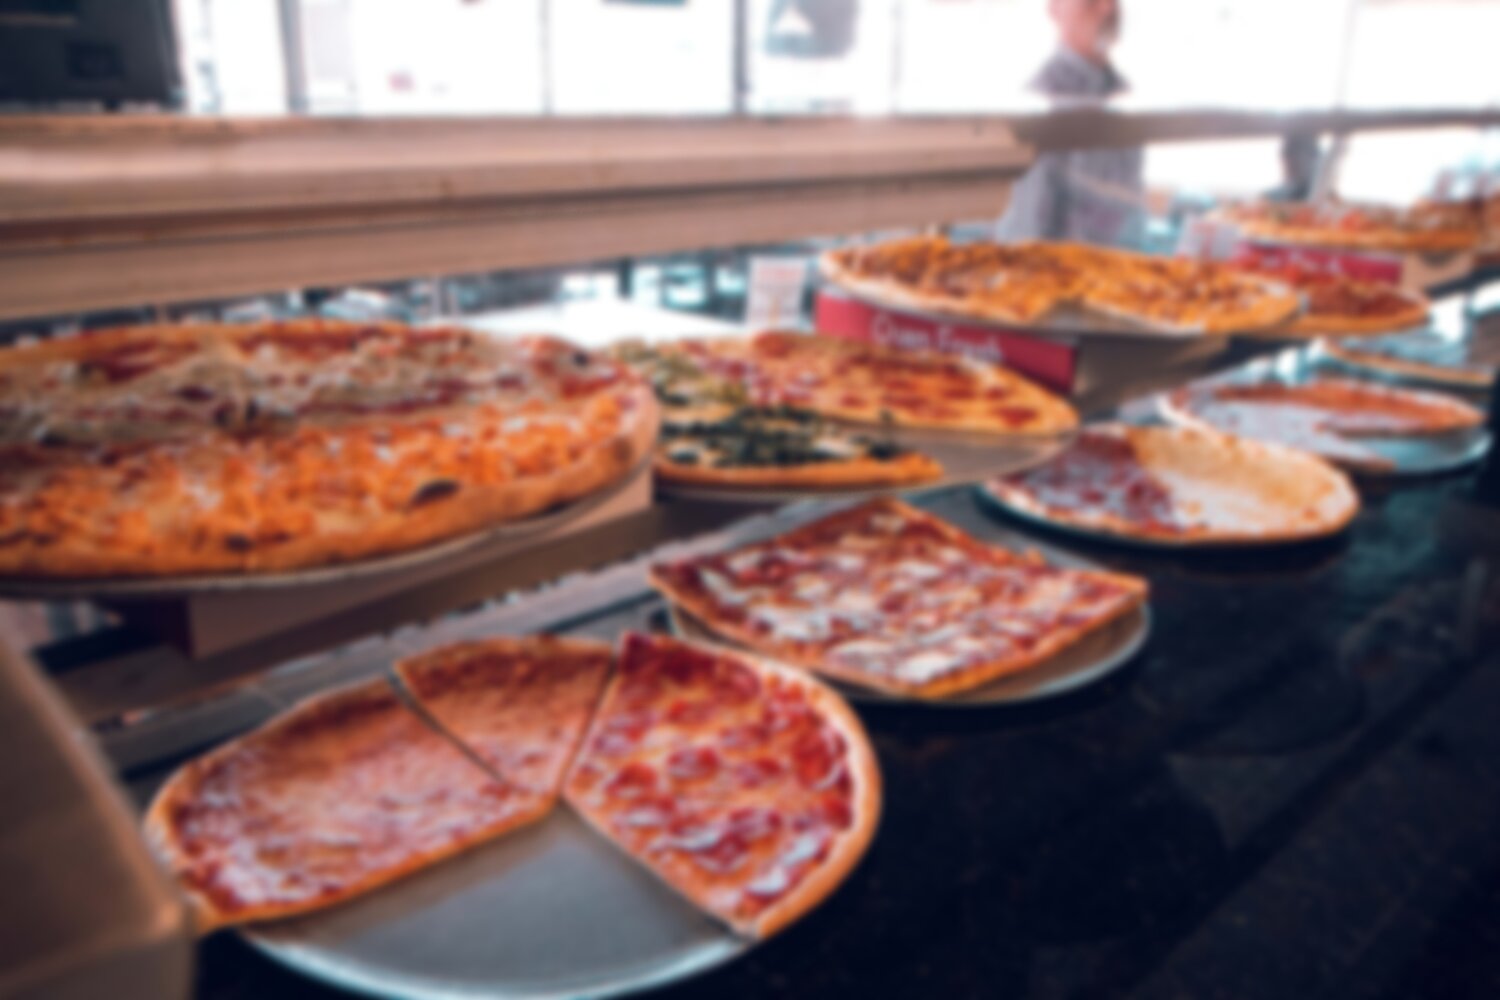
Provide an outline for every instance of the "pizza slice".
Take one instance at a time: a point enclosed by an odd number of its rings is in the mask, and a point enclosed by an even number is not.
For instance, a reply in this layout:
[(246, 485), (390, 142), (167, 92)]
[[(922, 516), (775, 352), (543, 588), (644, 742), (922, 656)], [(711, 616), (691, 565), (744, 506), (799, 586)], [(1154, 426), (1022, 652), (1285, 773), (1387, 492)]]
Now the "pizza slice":
[(1162, 398), (1161, 407), (1163, 414), (1178, 424), (1208, 428), (1303, 449), (1350, 466), (1378, 470), (1391, 468), (1394, 462), (1362, 443), (1359, 438), (1416, 436), (1447, 433), (1474, 428), (1483, 423), (1484, 414), (1472, 406), (1439, 394), (1392, 388), (1346, 379), (1321, 378), (1305, 383), (1201, 383), (1177, 389)]
[(749, 937), (766, 938), (826, 898), (854, 866), (872, 838), (881, 802), (879, 770), (859, 721), (837, 695), (804, 674), (727, 650), (629, 633), (622, 638), (615, 674), (564, 789), (567, 800), (592, 826), (695, 905)]
[(987, 482), (982, 489), (1001, 504), (1019, 513), (1079, 529), (1128, 538), (1184, 544), (1289, 541), (1325, 536), (1344, 528), (1359, 510), (1359, 498), (1345, 475), (1315, 456), (1286, 448), (1199, 429), (1104, 424), (1087, 427), (1066, 451), (1038, 467)]
[(1385, 282), (1367, 281), (1290, 264), (1274, 265), (1243, 261), (1236, 264), (1243, 270), (1277, 280), (1297, 290), (1304, 299), (1304, 310), (1289, 323), (1270, 331), (1273, 335), (1328, 336), (1388, 333), (1426, 324), (1429, 314), (1429, 304), (1425, 296), (1398, 288)]
[(932, 698), (965, 691), (1038, 664), (1144, 603), (1148, 586), (1143, 580), (1125, 575), (1055, 567), (1036, 556), (982, 543), (940, 519), (895, 500), (877, 500), (829, 515), (782, 535), (726, 552), (652, 566), (651, 581), (667, 598), (716, 633), (766, 656), (847, 682), (902, 696)]
[(1242, 333), (1274, 327), (1294, 317), (1302, 307), (1299, 296), (1289, 288), (1265, 278), (1243, 272), (1228, 265), (1177, 258), (1165, 258), (1134, 255), (1098, 273), (1082, 297), (1083, 304), (1093, 311), (1160, 330), (1184, 333)]
[(422, 710), (501, 780), (528, 793), (555, 799), (611, 669), (612, 650), (606, 643), (544, 636), (504, 637), (451, 644), (399, 662), (395, 670), (405, 688)]
[(949, 354), (903, 350), (836, 337), (767, 330), (745, 341), (700, 341), (675, 344), (707, 370), (743, 383), (755, 404), (804, 408), (834, 419), (915, 428), (1002, 434), (1057, 434), (1077, 426), (1077, 415), (1070, 405), (1034, 383), (1001, 366)]
[(159, 790), (145, 818), (145, 834), (187, 892), (202, 933), (224, 926), (309, 912), (343, 902), (543, 816), (551, 805), (549, 797), (497, 780), (409, 709), (386, 680), (360, 684), (305, 701), (258, 729), (184, 766)]

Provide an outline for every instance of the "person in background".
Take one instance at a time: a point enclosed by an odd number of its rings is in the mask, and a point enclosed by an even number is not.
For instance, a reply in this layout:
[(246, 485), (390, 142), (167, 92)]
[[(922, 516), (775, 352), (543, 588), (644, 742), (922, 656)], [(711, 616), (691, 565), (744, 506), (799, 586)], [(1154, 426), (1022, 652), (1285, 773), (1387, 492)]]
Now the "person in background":
[(1312, 200), (1323, 161), (1318, 136), (1308, 133), (1292, 133), (1283, 138), (1280, 151), (1283, 176), (1282, 183), (1264, 194), (1265, 200), (1277, 202), (1299, 202)]
[[(1010, 205), (997, 226), (996, 237), (1003, 241), (1035, 239), (1068, 240), (1116, 246), (1138, 246), (1142, 240), (1146, 213), (1141, 150), (1135, 147), (1042, 154), (1013, 190)], [(1128, 86), (1109, 58), (1121, 30), (1122, 14), (1119, 0), (1048, 0), (1048, 11), (1057, 28), (1059, 47), (1031, 82), (1030, 87), (1060, 106), (1101, 103), (1125, 91)]]

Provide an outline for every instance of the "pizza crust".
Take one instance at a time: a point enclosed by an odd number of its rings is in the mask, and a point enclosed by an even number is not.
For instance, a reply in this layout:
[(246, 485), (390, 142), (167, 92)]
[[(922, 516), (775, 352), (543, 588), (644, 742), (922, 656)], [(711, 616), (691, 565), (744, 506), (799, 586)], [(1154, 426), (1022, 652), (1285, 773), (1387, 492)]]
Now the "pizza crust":
[(659, 453), (654, 462), (655, 473), (662, 481), (683, 485), (726, 486), (767, 489), (877, 486), (914, 484), (939, 480), (944, 472), (941, 464), (928, 456), (912, 452), (887, 461), (864, 458), (786, 466), (743, 467), (719, 467), (675, 463)]
[(1004, 505), (1040, 519), (1091, 532), (1180, 544), (1271, 543), (1304, 541), (1333, 535), (1346, 528), (1359, 511), (1359, 496), (1346, 476), (1323, 460), (1304, 452), (1197, 428), (1145, 427), (1117, 424), (1092, 426), (1085, 432), (1129, 441), (1143, 469), (1160, 479), (1175, 499), (1214, 523), (1197, 523), (1174, 529), (1164, 525), (1138, 523), (1103, 509), (1046, 503), (1024, 484), (1025, 474), (990, 481), (981, 488)]

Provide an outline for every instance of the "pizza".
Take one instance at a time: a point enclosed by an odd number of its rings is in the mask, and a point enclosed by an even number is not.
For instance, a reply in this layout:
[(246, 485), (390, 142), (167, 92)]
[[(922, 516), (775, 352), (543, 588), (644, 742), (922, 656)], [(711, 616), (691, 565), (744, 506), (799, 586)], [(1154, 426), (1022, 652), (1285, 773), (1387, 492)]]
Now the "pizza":
[(705, 373), (685, 354), (633, 344), (616, 347), (615, 354), (653, 382), (662, 410), (660, 439), (653, 465), (658, 481), (666, 484), (755, 488), (825, 488), (915, 484), (940, 479), (943, 470), (939, 461), (898, 442), (892, 434), (862, 433), (830, 423), (814, 411), (800, 407), (751, 405), (742, 385)]
[(651, 583), (672, 602), (715, 633), (763, 655), (866, 688), (909, 697), (934, 698), (965, 691), (1041, 663), (1098, 629), (1142, 606), (1147, 593), (1146, 581), (1125, 575), (1054, 567), (1038, 556), (984, 544), (945, 522), (898, 501), (882, 499), (838, 512), (779, 536), (726, 552), (652, 566)]
[(545, 636), (505, 637), (451, 644), (399, 662), (395, 668), (402, 685), (428, 717), (496, 774), (527, 792), (555, 799), (611, 671), (612, 653), (608, 643)]
[(764, 938), (796, 919), (835, 888), (859, 859), (873, 835), (881, 803), (879, 772), (860, 723), (839, 697), (804, 673), (725, 649), (685, 643), (668, 637), (627, 634), (621, 642), (617, 670), (565, 786), (565, 798), (593, 827), (693, 903), (748, 937)]
[(1298, 294), (1281, 284), (1218, 262), (1137, 255), (1100, 272), (1083, 293), (1082, 303), (1092, 311), (1160, 330), (1183, 333), (1229, 333), (1255, 331), (1284, 324), (1302, 309)]
[(941, 237), (920, 237), (883, 244), (830, 251), (822, 259), (822, 272), (828, 280), (859, 295), (899, 308), (912, 308), (985, 321), (1035, 325), (1054, 318), (1064, 306), (1166, 332), (1235, 332), (1259, 329), (1285, 321), (1301, 307), (1290, 290), (1261, 277), (1246, 275), (1212, 262), (1154, 257), (1120, 250), (1065, 243), (1033, 242), (1008, 245), (989, 243), (954, 244)]
[(398, 662), (395, 672), (413, 709), (387, 680), (366, 682), (302, 702), (260, 728), (183, 766), (159, 791), (145, 817), (146, 836), (190, 897), (201, 930), (308, 913), (346, 901), (543, 817), (563, 795), (598, 830), (708, 913), (746, 935), (765, 936), (784, 926), (832, 891), (853, 866), (872, 837), (880, 802), (879, 776), (868, 738), (839, 697), (802, 673), (709, 646), (627, 634), (617, 652), (604, 643), (545, 636), (490, 638), (441, 647)]
[(749, 404), (804, 409), (832, 419), (887, 426), (1000, 434), (1058, 434), (1077, 427), (1077, 414), (1067, 403), (1019, 375), (1000, 366), (936, 352), (908, 351), (840, 338), (784, 332), (763, 332), (753, 337), (687, 340), (662, 345), (660, 349), (682, 356), (707, 374), (741, 386)]
[(1087, 427), (1064, 453), (1033, 469), (992, 480), (981, 488), (1000, 504), (1022, 514), (1085, 531), (1128, 539), (1177, 544), (1206, 544), (1295, 541), (1327, 536), (1345, 528), (1359, 510), (1358, 496), (1346, 476), (1316, 456), (1284, 447), (1199, 429), (1106, 424)]
[(1350, 344), (1346, 343), (1331, 343), (1324, 346), (1325, 352), (1345, 364), (1392, 374), (1465, 387), (1486, 388), (1493, 384), (1499, 365), (1476, 358), (1473, 343), (1450, 341), (1439, 336), (1406, 335)]
[(548, 337), (496, 339), (455, 327), (421, 328), (308, 320), (254, 325), (126, 328), (0, 350), (0, 575), (64, 577), (133, 576), (284, 570), (364, 558), (465, 534), (584, 496), (621, 478), (645, 458), (654, 439), (658, 411), (649, 387), (623, 365)]
[(1484, 421), (1482, 411), (1444, 395), (1379, 386), (1354, 380), (1322, 378), (1305, 383), (1199, 383), (1171, 392), (1162, 399), (1162, 412), (1176, 423), (1209, 428), (1310, 451), (1343, 464), (1375, 470), (1393, 468), (1394, 462), (1358, 441), (1364, 437), (1404, 437), (1441, 434), (1478, 427)]
[(147, 837), (187, 893), (202, 934), (222, 926), (300, 914), (340, 903), (539, 818), (550, 808), (550, 799), (493, 777), (405, 706), (389, 683), (380, 679), (305, 701), (258, 729), (184, 766), (159, 791), (144, 820)]
[(1080, 297), (1089, 279), (1089, 270), (1113, 258), (1115, 252), (1081, 245), (1035, 243), (1008, 245), (985, 242), (955, 244), (940, 236), (921, 236), (867, 246), (854, 246), (830, 251), (820, 258), (820, 272), (829, 281), (858, 294), (898, 306), (1005, 323), (1031, 324), (1042, 320), (1060, 306)]
[(1259, 202), (1226, 208), (1222, 214), (1250, 239), (1269, 242), (1381, 251), (1432, 253), (1466, 251), (1477, 246), (1483, 234), (1479, 221), (1469, 211), (1452, 211), (1445, 207), (1422, 207), (1404, 210), (1387, 206), (1363, 205), (1334, 202), (1316, 204)]

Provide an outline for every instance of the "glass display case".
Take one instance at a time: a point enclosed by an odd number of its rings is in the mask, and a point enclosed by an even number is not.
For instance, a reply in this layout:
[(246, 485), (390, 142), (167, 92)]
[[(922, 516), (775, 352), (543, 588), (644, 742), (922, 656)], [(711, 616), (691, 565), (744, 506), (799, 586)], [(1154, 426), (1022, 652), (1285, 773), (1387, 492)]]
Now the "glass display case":
[[(1141, 603), (1070, 652), (954, 699), (836, 681), (834, 697), (877, 766), (884, 797), (867, 855), (832, 878), (826, 901), (767, 942), (688, 903), (618, 857), (565, 805), (531, 828), (327, 912), (213, 933), (198, 943), (194, 996), (603, 996), (650, 988), (664, 996), (869, 995), (1367, 997), (1492, 995), (1500, 980), (1494, 956), (1496, 658), (1500, 653), (1493, 379), (1500, 356), (1492, 240), (1437, 255), (1297, 244), (1226, 223), (1223, 207), (1275, 189), (1287, 136), (1321, 137), (1324, 185), (1359, 201), (1484, 200), (1495, 168), (1491, 83), (1439, 72), (1417, 35), (1468, 51), (1494, 14), (1493, 5), (1134, 3), (1123, 49), (1138, 91), (1121, 105), (1048, 109), (1011, 98), (1046, 32), (1037, 8), (997, 0), (445, 2), (415, 21), (406, 5), (365, 0), (307, 0), (263, 6), (178, 0), (185, 111), (0, 116), (0, 333), (12, 352), (122, 324), (324, 321), (475, 331), (484, 344), (562, 336), (576, 362), (681, 343), (726, 343), (732, 406), (800, 407), (802, 396), (756, 397), (817, 379), (739, 352), (771, 327), (853, 353), (831, 380), (852, 389), (870, 355), (896, 375), (986, 372), (989, 405), (1035, 390), (1077, 418), (1062, 434), (964, 436), (881, 413), (863, 423), (873, 457), (925, 448), (942, 457), (948, 478), (859, 490), (691, 490), (666, 478), (659, 449), (587, 497), (533, 511), (524, 529), (267, 575), (0, 576), (0, 625), (23, 668), (13, 704), (42, 704), (33, 679), (44, 676), (67, 709), (39, 708), (50, 728), (98, 745), (103, 760), (67, 759), (100, 803), (111, 780), (142, 810), (181, 766), (332, 690), (391, 677), (395, 663), (447, 643), (537, 633), (615, 642), (626, 632), (734, 644), (663, 594), (660, 567), (737, 552), (889, 495), (1027, 566), (1141, 582)], [(1250, 266), (1291, 311), (1253, 329), (1110, 324), (1075, 296), (1051, 320), (1008, 321), (881, 297), (829, 268), (836, 252), (914, 239), (991, 245), (994, 221), (1039, 156), (1144, 147), (1151, 222), (1144, 268)], [(1141, 538), (1016, 502), (1000, 486), (1084, 452), (1107, 464), (1109, 434), (1224, 434), (1253, 392), (1351, 383), (1461, 412), (1465, 425), (1385, 446), (1350, 431), (1347, 452), (1312, 461), (1348, 505), (1320, 537)], [(1208, 471), (1177, 455), (1159, 475), (1239, 526), (1292, 504), (1275, 442)], [(1303, 269), (1432, 308), (1397, 337), (1288, 332), (1322, 285), (1283, 285)], [(1140, 511), (1164, 486), (1136, 479), (1093, 484), (1081, 508)], [(178, 912), (121, 948), (158, 949), (179, 981), (188, 933)], [(839, 612), (831, 589), (826, 607), (761, 629), (770, 644)], [(135, 839), (113, 832), (132, 875), (158, 895)], [(0, 439), (14, 483), (37, 440)], [(1328, 441), (1294, 405), (1298, 455)], [(119, 803), (104, 802), (94, 834), (120, 824)], [(860, 421), (820, 412), (818, 432)], [(1409, 53), (1411, 72), (1376, 72)]]

